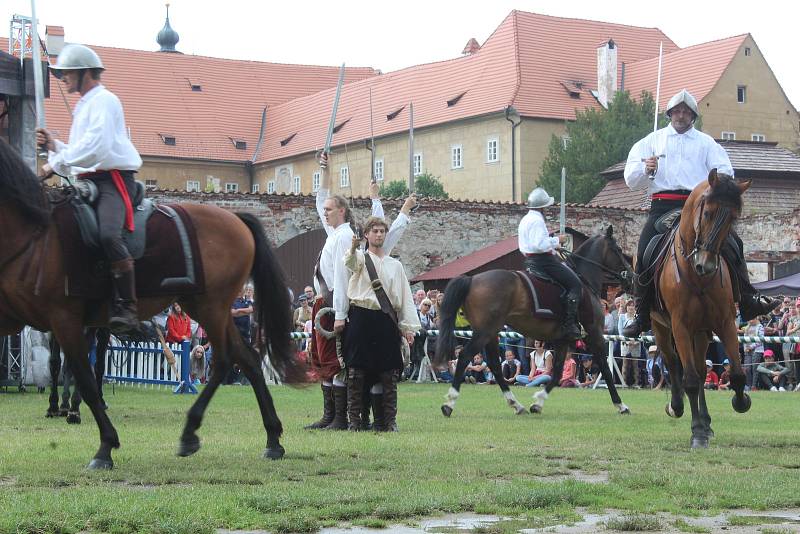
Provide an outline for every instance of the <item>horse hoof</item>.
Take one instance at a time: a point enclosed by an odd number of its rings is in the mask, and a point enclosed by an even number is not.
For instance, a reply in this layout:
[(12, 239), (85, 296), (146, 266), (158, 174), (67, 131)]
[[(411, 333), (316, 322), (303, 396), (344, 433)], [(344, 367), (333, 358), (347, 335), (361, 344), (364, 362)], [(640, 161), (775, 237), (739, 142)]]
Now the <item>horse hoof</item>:
[(516, 407), (515, 408), (515, 414), (518, 415), (522, 415), (526, 413), (524, 406), (520, 405)]
[(270, 447), (266, 448), (263, 457), (266, 459), (277, 460), (282, 458), (285, 454), (285, 450), (283, 446), (279, 445), (275, 447)]
[(751, 407), (751, 399), (748, 394), (744, 393), (742, 396), (742, 400), (740, 403), (735, 395), (732, 399), (732, 406), (735, 411), (739, 413), (746, 413)]
[(58, 414), (59, 417), (66, 417), (68, 414), (68, 409), (67, 409), (61, 408), (63, 409), (59, 409)]
[(446, 405), (442, 405), (441, 408), (442, 414), (446, 417), (450, 417), (453, 411), (453, 410), (450, 406)]
[(619, 410), (619, 414), (622, 415), (632, 415), (632, 413), (629, 407), (625, 406)]
[(540, 414), (542, 411), (542, 406), (538, 404), (532, 404), (530, 407), (530, 413), (535, 414)]
[(200, 448), (200, 442), (199, 438), (195, 434), (193, 436), (187, 439), (182, 439), (179, 444), (177, 455), (181, 457), (187, 457), (197, 452)]
[(107, 460), (96, 458), (94, 458), (88, 466), (88, 469), (93, 470), (109, 470), (113, 469), (113, 460)]
[(58, 410), (52, 411), (54, 410), (48, 410), (46, 413), (46, 418), (50, 418), (59, 417), (59, 413)]
[(691, 448), (693, 449), (708, 448), (709, 442), (707, 436), (702, 438), (692, 438), (691, 443)]
[(74, 413), (69, 413), (65, 421), (69, 424), (81, 424), (81, 419), (80, 414)]
[(709, 427), (707, 434), (707, 438), (710, 439), (715, 437), (715, 434), (713, 430)]

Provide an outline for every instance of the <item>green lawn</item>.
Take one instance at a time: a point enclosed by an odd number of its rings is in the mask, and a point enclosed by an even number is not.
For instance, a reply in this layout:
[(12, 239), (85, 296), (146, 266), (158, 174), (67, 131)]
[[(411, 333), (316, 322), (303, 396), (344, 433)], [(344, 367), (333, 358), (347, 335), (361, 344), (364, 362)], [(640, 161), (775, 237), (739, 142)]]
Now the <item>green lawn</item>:
[[(618, 416), (605, 391), (554, 390), (541, 415), (514, 416), (495, 386), (465, 386), (452, 418), (444, 419), (439, 410), (447, 385), (400, 384), (399, 434), (303, 431), (301, 427), (318, 417), (322, 400), (317, 387), (298, 390), (282, 387), (270, 388), (286, 430), (282, 441), (288, 453), (281, 462), (261, 459), (266, 439), (251, 389), (235, 386), (220, 388), (199, 432), (204, 448), (188, 459), (174, 456), (185, 413), (194, 397), (122, 386), (105, 395), (123, 446), (114, 453), (116, 468), (110, 472), (88, 472), (85, 467), (98, 446), (98, 432), (86, 409), (83, 426), (68, 426), (63, 419), (45, 419), (46, 395), (0, 393), (0, 532), (212, 532), (215, 528), (309, 531), (343, 522), (377, 527), (443, 512), (469, 511), (518, 516), (527, 527), (578, 521), (577, 507), (599, 512), (611, 508), (633, 513), (660, 511), (691, 515), (708, 515), (735, 508), (765, 510), (800, 506), (800, 444), (796, 422), (799, 394), (754, 392), (752, 410), (743, 416), (732, 411), (729, 393), (709, 393), (708, 402), (716, 435), (708, 450), (688, 451), (690, 416), (671, 421), (665, 414), (666, 392), (622, 391), (623, 398), (633, 411), (631, 417)], [(514, 388), (514, 392), (526, 406), (530, 403), (531, 388)]]

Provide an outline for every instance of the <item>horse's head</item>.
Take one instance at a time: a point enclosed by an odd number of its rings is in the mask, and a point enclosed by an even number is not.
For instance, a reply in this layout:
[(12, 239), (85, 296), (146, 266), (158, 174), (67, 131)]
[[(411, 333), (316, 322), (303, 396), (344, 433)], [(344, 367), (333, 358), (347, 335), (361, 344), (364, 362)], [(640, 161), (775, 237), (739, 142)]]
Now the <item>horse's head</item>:
[[(595, 236), (586, 241), (572, 256), (577, 268), (586, 279), (594, 278), (589, 274), (593, 271), (600, 271), (614, 279), (622, 285), (624, 290), (629, 291), (633, 277), (633, 269), (620, 248), (613, 236), (613, 226), (609, 226), (604, 234)], [(601, 290), (598, 286), (595, 290)]]
[(694, 202), (691, 208), (691, 219), (695, 238), (693, 248), (687, 256), (695, 272), (702, 277), (712, 275), (717, 272), (719, 265), (719, 252), (724, 241), (729, 233), (734, 222), (740, 216), (742, 207), (742, 195), (751, 185), (750, 181), (736, 183), (731, 176), (717, 172), (716, 168), (712, 169), (708, 177), (708, 185), (704, 192), (697, 196), (692, 196)]

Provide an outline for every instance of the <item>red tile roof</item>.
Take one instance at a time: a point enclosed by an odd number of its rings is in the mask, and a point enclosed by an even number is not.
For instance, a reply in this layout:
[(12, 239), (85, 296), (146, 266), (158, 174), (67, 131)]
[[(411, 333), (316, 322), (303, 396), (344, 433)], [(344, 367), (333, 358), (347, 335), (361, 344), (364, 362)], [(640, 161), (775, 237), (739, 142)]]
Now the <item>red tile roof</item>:
[[(106, 68), (103, 83), (121, 99), (134, 146), (144, 155), (200, 159), (245, 161), (252, 158), (260, 130), (262, 110), (302, 96), (315, 93), (337, 84), (339, 67), (295, 65), (225, 59), (201, 56), (91, 46), (100, 56)], [(66, 139), (71, 121), (56, 80), (51, 78), (51, 98), (45, 102), (48, 125)], [(345, 82), (351, 82), (375, 76), (378, 72), (371, 68), (347, 68)], [(163, 134), (176, 137), (176, 146), (166, 146), (161, 138)], [(231, 138), (247, 142), (247, 150), (237, 150)], [(72, 108), (77, 101), (77, 95), (64, 95)], [(0, 38), (0, 48), (7, 49), (7, 39)], [(193, 91), (191, 84), (199, 85), (202, 91)]]
[[(699, 102), (712, 90), (748, 35), (745, 34), (680, 49), (668, 51), (665, 47), (662, 63), (662, 77), (659, 102), (659, 109), (664, 110), (669, 99), (685, 87)], [(657, 50), (655, 56), (626, 66), (625, 88), (636, 99), (643, 90), (648, 90), (655, 99), (657, 82), (658, 56)]]
[(455, 278), (463, 274), (469, 274), (473, 271), (500, 257), (510, 253), (518, 249), (518, 238), (516, 235), (462, 257), (430, 270), (419, 275), (411, 280), (411, 283), (415, 283), (428, 280), (445, 280)]

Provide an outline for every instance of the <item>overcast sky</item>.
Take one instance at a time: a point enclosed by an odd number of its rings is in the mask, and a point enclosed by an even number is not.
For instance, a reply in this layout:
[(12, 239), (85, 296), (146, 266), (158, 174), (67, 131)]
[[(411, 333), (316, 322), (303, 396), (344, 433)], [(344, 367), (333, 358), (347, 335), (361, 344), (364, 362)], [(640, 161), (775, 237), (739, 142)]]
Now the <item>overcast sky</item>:
[[(368, 66), (387, 72), (413, 65), (457, 57), (470, 36), (482, 43), (512, 9), (557, 16), (605, 21), (647, 27), (658, 27), (680, 47), (750, 32), (794, 106), (800, 106), (800, 71), (797, 42), (800, 19), (800, 2), (767, 0), (751, 3), (711, 0), (670, 0), (665, 2), (557, 0), (497, 0), (474, 2), (447, 0), (357, 1), (353, 0), (272, 2), (239, 0), (171, 0), (170, 22), (181, 38), (176, 48), (185, 53), (276, 62), (331, 65)], [(164, 2), (155, 0), (120, 1), (116, 0), (36, 0), (41, 32), (46, 24), (65, 26), (66, 41), (145, 50), (158, 49), (154, 38), (163, 25), (165, 13)], [(0, 35), (7, 37), (12, 14), (30, 14), (30, 0), (0, 0)]]

